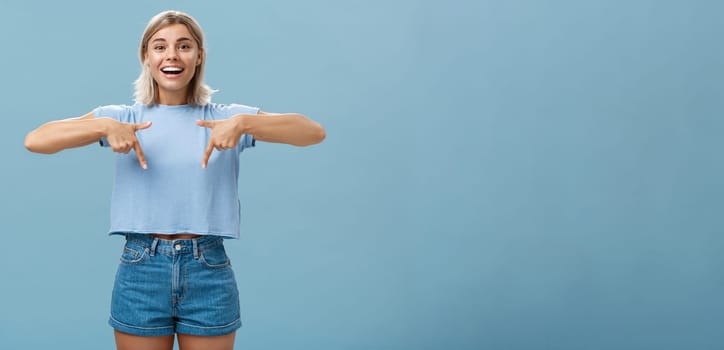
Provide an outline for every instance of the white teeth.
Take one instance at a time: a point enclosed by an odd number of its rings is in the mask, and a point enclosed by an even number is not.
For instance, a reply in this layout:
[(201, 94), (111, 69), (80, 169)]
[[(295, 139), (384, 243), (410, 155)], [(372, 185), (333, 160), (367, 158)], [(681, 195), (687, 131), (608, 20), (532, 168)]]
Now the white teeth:
[(167, 68), (162, 68), (162, 71), (165, 72), (180, 72), (184, 69), (177, 67), (165, 67)]

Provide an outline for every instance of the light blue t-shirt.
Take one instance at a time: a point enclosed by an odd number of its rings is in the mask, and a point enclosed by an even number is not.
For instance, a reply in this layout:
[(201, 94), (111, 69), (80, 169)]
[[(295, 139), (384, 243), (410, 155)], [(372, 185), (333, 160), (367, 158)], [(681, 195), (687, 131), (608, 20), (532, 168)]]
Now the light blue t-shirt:
[[(237, 114), (258, 114), (259, 108), (236, 104), (208, 104), (204, 106), (177, 106), (136, 104), (132, 106), (116, 105), (98, 107), (93, 111), (96, 118), (107, 117), (126, 123), (140, 123), (152, 121), (152, 127), (135, 132), (149, 168), (143, 170), (133, 149), (127, 154), (116, 153), (116, 168), (111, 203), (111, 220), (109, 234), (140, 233), (160, 233), (165, 234), (188, 233), (240, 238), (240, 203), (238, 195), (239, 155), (244, 149), (253, 147), (255, 143), (252, 135), (242, 135), (237, 148), (221, 151), (213, 150), (206, 169), (200, 166), (212, 129), (196, 125), (196, 120), (213, 120), (226, 119)], [(108, 141), (102, 138), (101, 146), (109, 147)]]

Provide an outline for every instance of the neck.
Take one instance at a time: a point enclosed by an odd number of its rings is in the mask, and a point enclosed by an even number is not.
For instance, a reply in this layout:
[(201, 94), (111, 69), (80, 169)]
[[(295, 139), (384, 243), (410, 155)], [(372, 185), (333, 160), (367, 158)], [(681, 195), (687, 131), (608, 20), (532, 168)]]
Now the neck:
[(158, 103), (165, 105), (180, 105), (187, 104), (187, 95), (186, 91), (175, 92), (160, 90), (158, 96)]

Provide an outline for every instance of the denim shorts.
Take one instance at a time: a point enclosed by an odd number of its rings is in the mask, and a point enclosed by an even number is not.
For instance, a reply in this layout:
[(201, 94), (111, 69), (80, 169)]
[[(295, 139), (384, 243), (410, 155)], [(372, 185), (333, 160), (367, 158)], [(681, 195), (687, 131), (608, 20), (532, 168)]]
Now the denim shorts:
[(193, 239), (163, 240), (146, 234), (126, 234), (126, 241), (114, 283), (109, 324), (118, 331), (141, 336), (163, 336), (178, 333), (203, 336), (216, 336), (234, 332), (241, 326), (238, 290), (234, 274), (223, 244), (223, 238), (218, 236), (204, 236)]

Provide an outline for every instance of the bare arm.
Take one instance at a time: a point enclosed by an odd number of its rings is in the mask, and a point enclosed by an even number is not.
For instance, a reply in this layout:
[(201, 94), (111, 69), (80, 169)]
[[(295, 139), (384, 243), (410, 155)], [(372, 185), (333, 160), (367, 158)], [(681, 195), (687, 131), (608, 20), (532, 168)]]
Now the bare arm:
[(134, 132), (138, 130), (145, 129), (151, 126), (150, 122), (137, 124), (123, 123), (107, 117), (97, 117), (91, 112), (80, 117), (47, 122), (29, 133), (25, 139), (25, 147), (31, 152), (47, 154), (55, 153), (65, 149), (79, 147), (98, 142), (102, 137), (106, 137), (113, 151), (120, 153), (128, 153), (131, 149), (135, 150), (141, 166), (145, 169), (146, 164), (142, 150)]
[(256, 115), (240, 114), (221, 120), (197, 120), (197, 125), (212, 129), (211, 136), (202, 160), (202, 167), (206, 167), (213, 149), (222, 150), (236, 147), (242, 134), (252, 135), (256, 140), (269, 142), (290, 144), (297, 146), (306, 146), (322, 142), (327, 135), (322, 125), (300, 114), (293, 113), (279, 114), (260, 112)]
[(95, 118), (92, 112), (80, 117), (47, 122), (29, 133), (25, 139), (25, 146), (29, 151), (37, 153), (50, 154), (55, 153), (68, 148), (81, 147), (96, 142), (105, 135), (109, 118)]
[(300, 114), (294, 113), (288, 113), (280, 114), (260, 112), (258, 115), (238, 115), (232, 118), (237, 118), (239, 127), (241, 128), (243, 134), (248, 134), (253, 135), (256, 140), (277, 143), (283, 143), (298, 146), (306, 146), (316, 144), (322, 142), (326, 136), (326, 132), (322, 125)]

